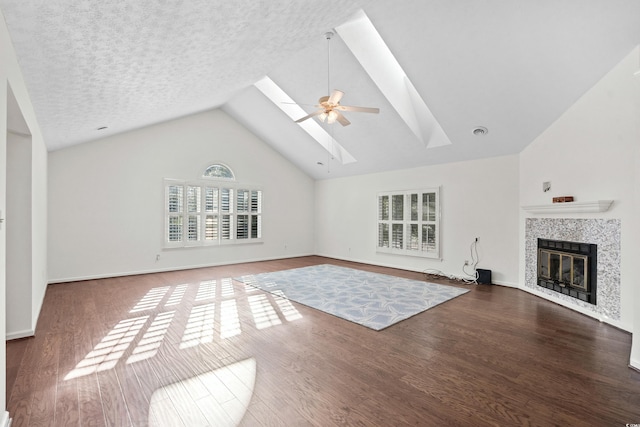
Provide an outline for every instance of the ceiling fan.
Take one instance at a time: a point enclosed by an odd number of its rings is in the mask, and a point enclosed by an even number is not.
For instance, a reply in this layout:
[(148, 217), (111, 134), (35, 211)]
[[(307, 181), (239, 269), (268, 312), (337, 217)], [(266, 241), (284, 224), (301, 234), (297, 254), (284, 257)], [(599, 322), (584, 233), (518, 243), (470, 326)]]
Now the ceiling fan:
[[(347, 126), (351, 123), (340, 111), (347, 111), (371, 113), (375, 114), (379, 113), (379, 108), (340, 105), (340, 101), (345, 93), (339, 90), (333, 90), (330, 95), (322, 96), (319, 100), (316, 106), (317, 110), (295, 121), (297, 123), (299, 123), (316, 116), (323, 122), (326, 122), (331, 125), (337, 121), (343, 126)], [(329, 44), (334, 32), (328, 32), (324, 35), (328, 41), (328, 58), (327, 85), (329, 91), (330, 83), (330, 53)]]
[(299, 123), (312, 117), (317, 116), (322, 122), (326, 121), (329, 125), (337, 121), (345, 127), (351, 123), (340, 111), (348, 111), (372, 113), (379, 113), (379, 108), (365, 107), (349, 106), (341, 105), (340, 101), (344, 93), (339, 90), (334, 90), (330, 96), (324, 96), (320, 98), (317, 110), (297, 120), (296, 123)]

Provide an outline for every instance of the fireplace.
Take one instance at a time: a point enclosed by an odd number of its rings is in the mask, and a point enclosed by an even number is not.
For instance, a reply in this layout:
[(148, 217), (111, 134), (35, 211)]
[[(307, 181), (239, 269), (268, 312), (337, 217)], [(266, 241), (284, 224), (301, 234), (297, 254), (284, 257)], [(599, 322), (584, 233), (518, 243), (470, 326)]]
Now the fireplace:
[(541, 286), (583, 301), (596, 305), (597, 278), (597, 244), (542, 239), (538, 238), (538, 253), (537, 284)]

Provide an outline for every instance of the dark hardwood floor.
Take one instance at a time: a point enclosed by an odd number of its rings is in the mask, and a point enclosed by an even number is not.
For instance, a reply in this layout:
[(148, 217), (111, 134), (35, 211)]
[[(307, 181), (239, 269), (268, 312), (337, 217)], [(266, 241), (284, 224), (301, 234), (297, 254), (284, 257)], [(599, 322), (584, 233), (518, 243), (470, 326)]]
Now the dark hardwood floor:
[(431, 280), (471, 289), (468, 293), (378, 332), (251, 288), (230, 279), (240, 275), (329, 263), (421, 280), (422, 274), (314, 257), (292, 259), (52, 285), (48, 287), (35, 338), (7, 342), (7, 400), (14, 426), (199, 426), (307, 426), (355, 425), (366, 426), (516, 426), (623, 426), (627, 423), (640, 423), (640, 373), (627, 368), (631, 339), (630, 334), (519, 290), (491, 285), (463, 285), (445, 280)]

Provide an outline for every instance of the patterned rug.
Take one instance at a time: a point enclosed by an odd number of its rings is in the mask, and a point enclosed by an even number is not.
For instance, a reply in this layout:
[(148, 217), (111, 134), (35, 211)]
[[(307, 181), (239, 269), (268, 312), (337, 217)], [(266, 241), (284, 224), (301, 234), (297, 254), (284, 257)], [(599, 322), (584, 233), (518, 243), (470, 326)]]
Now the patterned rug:
[(465, 293), (467, 289), (413, 280), (327, 264), (246, 276), (234, 279), (257, 288), (353, 322), (357, 323), (375, 330), (381, 330), (398, 322)]

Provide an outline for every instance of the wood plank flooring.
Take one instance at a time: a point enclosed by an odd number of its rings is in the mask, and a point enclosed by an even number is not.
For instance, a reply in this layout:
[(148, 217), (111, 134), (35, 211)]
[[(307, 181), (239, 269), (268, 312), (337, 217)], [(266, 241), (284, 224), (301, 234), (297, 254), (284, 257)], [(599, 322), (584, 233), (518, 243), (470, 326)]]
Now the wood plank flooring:
[(640, 373), (627, 368), (631, 339), (630, 334), (524, 292), (500, 286), (459, 284), (445, 280), (429, 280), (468, 288), (472, 291), (379, 332), (245, 286), (230, 279), (242, 275), (328, 263), (421, 280), (422, 274), (316, 257), (300, 258), (52, 285), (48, 287), (35, 338), (7, 342), (7, 406), (15, 426), (321, 426), (344, 425), (369, 426), (554, 426), (618, 426), (640, 422)]

